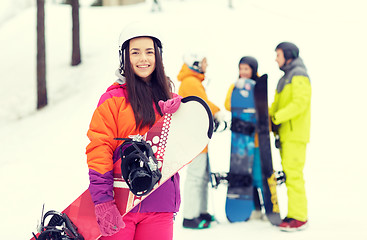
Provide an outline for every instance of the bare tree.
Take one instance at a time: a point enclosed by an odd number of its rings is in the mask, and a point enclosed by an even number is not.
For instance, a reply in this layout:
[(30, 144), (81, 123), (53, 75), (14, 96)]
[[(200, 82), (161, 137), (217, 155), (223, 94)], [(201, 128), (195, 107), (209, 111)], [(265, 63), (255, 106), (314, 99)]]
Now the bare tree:
[(79, 19), (79, 0), (71, 0), (72, 12), (72, 57), (71, 66), (75, 66), (81, 63), (80, 43), (80, 38)]
[(161, 8), (160, 1), (158, 0), (154, 0), (153, 3), (151, 10), (151, 12), (159, 11), (160, 13), (162, 10), (162, 6)]
[(45, 19), (44, 4), (44, 0), (37, 0), (37, 109), (41, 109), (47, 105), (47, 97), (46, 78), (46, 74), (45, 41)]
[(233, 5), (232, 0), (228, 0), (228, 7), (231, 9), (233, 9)]
[(101, 0), (96, 0), (90, 5), (93, 6), (103, 6), (103, 1)]

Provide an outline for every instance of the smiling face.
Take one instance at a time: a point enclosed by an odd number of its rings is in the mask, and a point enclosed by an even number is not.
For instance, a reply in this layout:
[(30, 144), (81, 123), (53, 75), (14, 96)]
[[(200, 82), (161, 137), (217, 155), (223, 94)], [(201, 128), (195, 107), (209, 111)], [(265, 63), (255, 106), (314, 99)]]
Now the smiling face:
[(155, 69), (155, 54), (154, 43), (152, 39), (148, 37), (139, 37), (130, 40), (129, 46), (129, 52), (130, 62), (135, 74), (141, 78), (144, 82), (149, 82), (151, 78), (151, 75)]
[(241, 63), (239, 66), (239, 72), (240, 78), (251, 79), (252, 75), (252, 68), (246, 63)]

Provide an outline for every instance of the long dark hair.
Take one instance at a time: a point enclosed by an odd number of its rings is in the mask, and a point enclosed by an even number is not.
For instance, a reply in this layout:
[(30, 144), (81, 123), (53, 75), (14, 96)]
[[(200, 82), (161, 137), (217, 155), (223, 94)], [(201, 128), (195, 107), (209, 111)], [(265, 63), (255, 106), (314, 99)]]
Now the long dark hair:
[(133, 110), (137, 128), (140, 129), (146, 126), (152, 127), (156, 120), (154, 108), (152, 104), (152, 100), (161, 117), (163, 115), (158, 104), (159, 100), (165, 101), (172, 98), (172, 81), (166, 76), (162, 60), (161, 52), (153, 38), (155, 53), (155, 69), (152, 74), (150, 82), (146, 83), (140, 77), (135, 74), (130, 61), (129, 51), (128, 50), (130, 46), (130, 41), (127, 45), (127, 50), (125, 56), (124, 73), (127, 85), (128, 98)]

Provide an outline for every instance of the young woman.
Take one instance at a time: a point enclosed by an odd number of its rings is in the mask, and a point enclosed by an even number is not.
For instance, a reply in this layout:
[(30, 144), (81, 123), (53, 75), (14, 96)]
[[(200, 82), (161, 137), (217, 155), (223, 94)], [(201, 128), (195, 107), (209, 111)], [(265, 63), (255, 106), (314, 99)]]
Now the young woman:
[(117, 162), (119, 154), (117, 149), (123, 143), (113, 138), (127, 138), (131, 135), (144, 135), (165, 112), (173, 113), (177, 109), (181, 98), (171, 92), (171, 81), (166, 77), (162, 61), (162, 43), (157, 36), (148, 26), (138, 23), (127, 26), (121, 34), (119, 39), (120, 67), (116, 73), (119, 78), (101, 97), (92, 118), (88, 132), (90, 142), (86, 149), (87, 159), (89, 169), (90, 183), (89, 189), (94, 203), (97, 221), (104, 239), (142, 240), (147, 238), (152, 239), (169, 240), (173, 238), (173, 214), (179, 210), (180, 202), (179, 175), (175, 175), (149, 196), (130, 212), (122, 218), (116, 206), (113, 193), (114, 172), (121, 167)]
[(226, 110), (231, 111), (231, 98), (234, 87), (242, 88), (242, 84), (245, 82), (241, 80), (250, 79), (257, 81), (256, 80), (259, 78), (257, 70), (258, 70), (258, 64), (257, 60), (253, 57), (247, 56), (240, 58), (239, 65), (239, 79), (233, 84), (231, 84), (226, 96), (225, 102), (225, 106)]
[[(225, 101), (225, 109), (232, 112), (232, 127), (233, 125), (233, 119), (239, 117), (238, 115), (232, 107), (233, 105), (231, 100), (233, 91), (235, 87), (240, 89), (244, 88), (246, 84), (253, 87), (248, 87), (249, 97), (253, 96), (254, 85), (256, 84), (256, 80), (259, 78), (258, 71), (258, 64), (257, 60), (253, 57), (249, 56), (245, 56), (240, 59), (238, 67), (239, 67), (239, 77), (235, 83), (231, 85), (227, 93)], [(254, 159), (252, 169), (254, 192), (254, 199), (255, 211), (252, 212), (251, 219), (262, 218), (260, 207), (259, 193), (258, 189), (262, 189), (262, 175), (261, 170), (260, 155), (258, 145), (258, 136), (256, 132), (255, 132), (250, 141), (251, 147), (247, 144), (248, 149), (253, 148), (253, 151), (248, 150), (253, 153)], [(248, 116), (252, 116), (247, 120), (251, 122), (257, 121), (254, 119), (255, 115), (254, 113), (249, 113)], [(248, 99), (247, 101), (253, 103), (255, 99)], [(243, 105), (240, 103), (236, 103), (234, 105)], [(241, 118), (246, 119), (246, 116), (242, 116)]]

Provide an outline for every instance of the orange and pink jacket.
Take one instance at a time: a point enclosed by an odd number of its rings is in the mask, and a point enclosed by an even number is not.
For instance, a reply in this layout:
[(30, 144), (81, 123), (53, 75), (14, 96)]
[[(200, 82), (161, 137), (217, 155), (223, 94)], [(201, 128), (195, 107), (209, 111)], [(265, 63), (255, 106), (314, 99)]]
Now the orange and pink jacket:
[[(113, 192), (114, 172), (120, 172), (121, 166), (117, 163), (120, 158), (119, 153), (119, 147), (123, 141), (114, 140), (114, 138), (126, 138), (131, 135), (143, 135), (149, 130), (149, 126), (141, 129), (137, 129), (135, 120), (133, 110), (127, 98), (126, 82), (121, 84), (117, 82), (110, 86), (107, 90), (101, 97), (92, 118), (89, 129), (87, 134), (90, 142), (86, 148), (87, 160), (89, 171), (90, 182), (89, 189), (94, 203), (98, 204), (113, 200)], [(132, 212), (178, 212), (181, 201), (180, 198), (179, 177), (178, 172), (169, 180), (132, 210)], [(156, 113), (156, 121), (161, 117), (152, 103)]]

